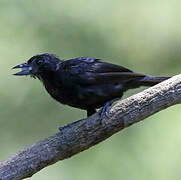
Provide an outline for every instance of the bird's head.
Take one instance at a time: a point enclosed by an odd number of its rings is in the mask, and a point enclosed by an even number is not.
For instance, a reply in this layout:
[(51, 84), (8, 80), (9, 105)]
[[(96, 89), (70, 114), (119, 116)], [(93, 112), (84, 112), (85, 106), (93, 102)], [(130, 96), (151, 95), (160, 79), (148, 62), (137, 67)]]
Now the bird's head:
[(21, 76), (25, 75), (29, 75), (33, 77), (38, 77), (42, 74), (47, 72), (56, 71), (59, 69), (60, 61), (54, 54), (50, 54), (46, 53), (47, 54), (42, 54), (31, 57), (28, 61), (14, 67), (12, 68), (14, 69), (21, 68), (21, 70), (20, 72), (13, 74), (16, 75)]

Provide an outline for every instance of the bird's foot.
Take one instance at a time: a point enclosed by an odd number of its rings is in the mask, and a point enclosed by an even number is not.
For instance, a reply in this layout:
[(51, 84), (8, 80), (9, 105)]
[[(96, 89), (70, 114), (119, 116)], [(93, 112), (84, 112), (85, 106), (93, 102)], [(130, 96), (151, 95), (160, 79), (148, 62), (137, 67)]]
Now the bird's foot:
[(63, 131), (66, 126), (67, 128), (67, 125), (65, 125), (60, 127), (59, 126), (59, 130), (62, 135), (63, 133)]
[(106, 103), (99, 111), (100, 119), (102, 120), (104, 116), (104, 115), (108, 118), (110, 118), (108, 111), (113, 103), (119, 98), (116, 98), (112, 100), (107, 102)]
[(63, 133), (63, 130), (66, 128), (71, 128), (80, 121), (82, 120), (78, 120), (78, 121), (73, 122), (60, 127), (59, 128), (60, 133)]
[(72, 122), (74, 123), (67, 124), (63, 126), (59, 127), (59, 130), (62, 135), (64, 129), (70, 127), (72, 127), (70, 126), (76, 122)]
[(109, 117), (108, 110), (112, 104), (112, 103), (113, 102), (110, 101), (106, 102), (106, 103), (99, 111), (100, 119), (102, 120), (104, 116), (105, 115), (108, 119)]

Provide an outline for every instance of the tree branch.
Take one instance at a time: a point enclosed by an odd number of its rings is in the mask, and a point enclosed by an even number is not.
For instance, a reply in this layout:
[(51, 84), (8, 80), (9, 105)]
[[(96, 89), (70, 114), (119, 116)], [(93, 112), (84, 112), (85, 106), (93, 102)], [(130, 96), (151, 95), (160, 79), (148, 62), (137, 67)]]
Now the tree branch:
[(144, 119), (149, 116), (170, 106), (181, 103), (181, 75), (177, 75), (172, 78), (157, 85), (141, 92), (128, 98), (118, 102), (110, 108), (109, 112), (109, 118), (105, 117), (101, 122), (97, 113), (87, 119), (83, 119), (67, 125), (61, 128), (61, 132), (53, 135), (43, 140), (36, 143), (29, 147), (22, 150), (13, 156), (6, 160), (0, 163), (0, 180), (17, 180), (26, 178), (31, 176), (43, 168), (56, 162), (70, 157), (73, 155), (85, 150), (104, 140), (112, 135), (117, 132), (131, 125)]

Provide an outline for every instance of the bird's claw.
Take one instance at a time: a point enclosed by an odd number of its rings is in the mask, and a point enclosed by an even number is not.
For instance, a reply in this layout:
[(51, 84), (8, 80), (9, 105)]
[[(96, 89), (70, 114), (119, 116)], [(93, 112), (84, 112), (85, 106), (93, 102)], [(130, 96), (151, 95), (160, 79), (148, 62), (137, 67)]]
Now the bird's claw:
[(101, 121), (103, 119), (104, 115), (108, 118), (109, 118), (109, 115), (108, 110), (112, 104), (111, 100), (110, 102), (109, 100), (99, 111)]
[(104, 116), (104, 115), (108, 118), (110, 118), (110, 116), (108, 112), (108, 111), (113, 103), (119, 99), (120, 98), (116, 98), (112, 100), (107, 102), (106, 103), (99, 111), (100, 117), (101, 122), (102, 120)]
[(63, 133), (63, 130), (66, 128), (71, 128), (76, 124), (82, 120), (77, 120), (79, 121), (75, 121), (73, 122), (60, 127), (59, 128), (60, 133)]
[(72, 127), (70, 126), (76, 122), (72, 122), (74, 123), (67, 124), (63, 126), (59, 127), (60, 134), (61, 133), (63, 133), (63, 130), (68, 127)]

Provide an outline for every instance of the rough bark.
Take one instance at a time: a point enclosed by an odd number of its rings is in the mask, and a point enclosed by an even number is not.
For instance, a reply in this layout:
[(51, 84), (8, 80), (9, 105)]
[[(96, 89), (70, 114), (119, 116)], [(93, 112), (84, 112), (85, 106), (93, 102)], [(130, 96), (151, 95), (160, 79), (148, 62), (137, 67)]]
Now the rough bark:
[(83, 119), (67, 125), (61, 128), (61, 133), (57, 133), (22, 150), (13, 156), (6, 160), (0, 163), (0, 180), (17, 180), (26, 178), (31, 176), (43, 168), (52, 164), (58, 161), (71, 157), (71, 156), (87, 149), (104, 140), (112, 135), (117, 132), (127, 127), (144, 119), (149, 116), (170, 106), (181, 103), (181, 75), (177, 75), (172, 78), (157, 85), (141, 92), (128, 98), (118, 102), (109, 109), (109, 118), (105, 116), (101, 122), (98, 113), (97, 113), (87, 119)]

